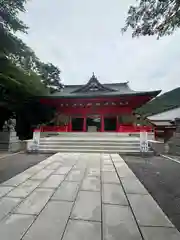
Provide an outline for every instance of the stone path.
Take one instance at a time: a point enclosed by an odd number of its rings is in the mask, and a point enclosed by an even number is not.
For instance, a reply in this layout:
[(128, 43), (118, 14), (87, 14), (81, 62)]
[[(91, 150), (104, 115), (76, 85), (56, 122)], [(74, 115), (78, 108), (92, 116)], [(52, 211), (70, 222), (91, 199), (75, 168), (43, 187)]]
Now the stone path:
[(163, 212), (119, 155), (115, 154), (87, 154), (59, 153), (50, 157), (0, 185), (0, 235), (3, 240), (70, 240), (155, 240), (180, 240), (180, 234), (164, 214)]

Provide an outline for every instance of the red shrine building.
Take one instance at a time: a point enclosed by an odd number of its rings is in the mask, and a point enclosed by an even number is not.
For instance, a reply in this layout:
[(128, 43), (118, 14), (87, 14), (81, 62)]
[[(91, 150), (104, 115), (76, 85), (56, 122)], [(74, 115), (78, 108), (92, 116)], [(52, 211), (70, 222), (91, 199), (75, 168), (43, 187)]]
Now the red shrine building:
[[(54, 131), (79, 132), (103, 132), (107, 131), (118, 132), (122, 132), (126, 130), (130, 131), (134, 125), (122, 121), (123, 116), (129, 116), (134, 117), (134, 111), (158, 95), (160, 92), (159, 90), (155, 91), (143, 91), (145, 92), (134, 91), (129, 87), (128, 82), (120, 83), (115, 83), (101, 84), (98, 80), (94, 74), (85, 85), (65, 85), (62, 90), (51, 95), (47, 97), (42, 97), (41, 100), (42, 103), (50, 105), (56, 108), (57, 117), (59, 117), (61, 124), (54, 124)], [(48, 126), (46, 126), (46, 131), (48, 131)]]

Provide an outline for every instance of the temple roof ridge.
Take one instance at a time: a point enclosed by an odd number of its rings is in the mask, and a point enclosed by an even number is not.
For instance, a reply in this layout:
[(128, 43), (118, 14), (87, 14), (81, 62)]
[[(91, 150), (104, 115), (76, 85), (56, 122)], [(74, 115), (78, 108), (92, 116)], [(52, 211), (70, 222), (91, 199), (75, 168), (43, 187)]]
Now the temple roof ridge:
[[(129, 84), (129, 81), (124, 81), (126, 82), (119, 82), (105, 83), (100, 83), (103, 85), (125, 85)], [(65, 87), (80, 87), (86, 84), (88, 83), (86, 83), (84, 84), (64, 84)]]
[(93, 75), (92, 76), (86, 84), (81, 86), (81, 87), (72, 92), (73, 93), (77, 93), (84, 92), (82, 93), (88, 92), (86, 93), (91, 92), (95, 92), (99, 91), (104, 92), (111, 92), (115, 91), (115, 90), (105, 86), (104, 84), (101, 84), (95, 75), (93, 71)]
[(107, 83), (103, 83), (103, 85), (128, 85), (129, 83), (129, 81), (124, 81), (126, 82), (115, 82)]

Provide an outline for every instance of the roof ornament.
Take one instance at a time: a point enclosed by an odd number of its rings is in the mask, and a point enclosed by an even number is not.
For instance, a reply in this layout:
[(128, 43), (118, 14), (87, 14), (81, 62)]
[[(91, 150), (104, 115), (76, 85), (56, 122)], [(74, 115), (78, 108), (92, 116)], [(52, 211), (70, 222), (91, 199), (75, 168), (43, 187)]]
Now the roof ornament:
[(91, 79), (96, 79), (96, 77), (94, 73), (94, 71)]

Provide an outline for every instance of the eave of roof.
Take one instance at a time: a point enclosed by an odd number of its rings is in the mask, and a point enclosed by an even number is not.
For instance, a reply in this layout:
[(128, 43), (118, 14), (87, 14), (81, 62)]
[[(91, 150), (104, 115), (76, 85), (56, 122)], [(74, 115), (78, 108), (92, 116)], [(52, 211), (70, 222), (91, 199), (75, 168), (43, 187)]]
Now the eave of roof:
[(41, 97), (48, 98), (59, 98), (57, 99), (64, 98), (72, 99), (83, 98), (92, 98), (99, 97), (97, 98), (110, 97), (120, 97), (137, 96), (151, 96), (153, 98), (157, 96), (161, 91), (162, 90), (155, 90), (157, 91), (153, 91), (135, 92), (135, 91), (128, 93), (121, 93), (117, 91), (118, 92), (108, 92), (100, 93), (96, 92), (87, 94), (71, 94), (53, 95), (43, 96)]
[(162, 121), (150, 121), (153, 125), (158, 126), (163, 126), (161, 127), (166, 126), (172, 126), (174, 125), (170, 122), (172, 121), (164, 120)]
[[(114, 83), (104, 83), (101, 85), (108, 86), (115, 86), (122, 85), (126, 85), (130, 82), (127, 81), (125, 82), (124, 82), (116, 83), (118, 82)], [(79, 88), (85, 85), (83, 84), (77, 84), (79, 85), (73, 84), (69, 84), (71, 85), (64, 85), (65, 88), (69, 88), (67, 87), (74, 88)]]
[(141, 92), (132, 90), (129, 86), (128, 82), (118, 83), (106, 83), (104, 84), (100, 83), (96, 76), (95, 77), (94, 72), (92, 76), (86, 84), (78, 85), (65, 85), (63, 89), (61, 91), (53, 93), (53, 94), (46, 96), (46, 98), (67, 99), (87, 98), (88, 99), (109, 97), (107, 98), (119, 97), (140, 96), (146, 96), (151, 98), (151, 99), (157, 96), (161, 91), (145, 91)]

